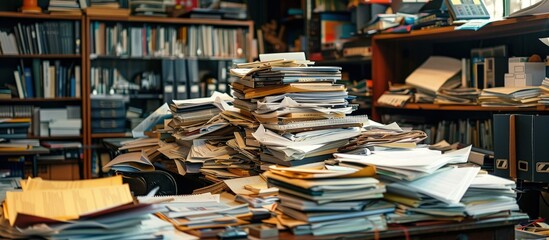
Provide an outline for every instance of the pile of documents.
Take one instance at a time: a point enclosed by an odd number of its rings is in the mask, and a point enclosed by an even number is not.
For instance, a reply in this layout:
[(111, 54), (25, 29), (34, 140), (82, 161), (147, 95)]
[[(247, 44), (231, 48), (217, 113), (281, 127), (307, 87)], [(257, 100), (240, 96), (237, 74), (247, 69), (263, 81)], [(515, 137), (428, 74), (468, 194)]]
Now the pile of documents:
[(122, 184), (122, 176), (108, 178), (74, 181), (48, 181), (37, 178), (22, 181), (23, 191), (9, 191), (3, 204), (4, 214), (0, 224), (0, 236), (7, 238), (24, 238), (39, 237), (61, 239), (128, 239), (136, 237), (145, 238), (153, 238), (161, 237), (166, 232), (173, 234), (173, 226), (151, 214), (160, 210), (153, 204), (135, 204), (127, 184)]
[(232, 85), (233, 93), (235, 97), (234, 106), (239, 109), (241, 114), (254, 119), (261, 124), (257, 129), (246, 129), (247, 133), (252, 132), (253, 139), (261, 144), (262, 150), (259, 154), (263, 170), (272, 164), (291, 166), (323, 161), (330, 158), (333, 153), (340, 147), (347, 144), (347, 139), (357, 136), (360, 132), (360, 127), (368, 120), (366, 116), (346, 116), (357, 108), (346, 100), (348, 96), (345, 86), (334, 82), (341, 79), (340, 67), (320, 66), (322, 67), (311, 66), (313, 63), (305, 59), (304, 53), (286, 53), (284, 54), (262, 54), (259, 62), (238, 64), (231, 70), (231, 74), (238, 78)]
[(541, 93), (539, 86), (527, 86), (523, 87), (499, 87), (484, 89), (483, 90), (479, 98), (479, 102), (480, 102), (482, 106), (491, 107), (529, 107), (537, 105), (539, 100), (540, 100), (539, 96)]
[(460, 221), (466, 218), (476, 218), (490, 216), (503, 215), (507, 216), (510, 212), (518, 210), (513, 189), (514, 182), (480, 172), (480, 167), (466, 165), (471, 150), (471, 146), (443, 153), (438, 150), (433, 150), (423, 146), (412, 148), (388, 147), (386, 148), (375, 147), (373, 151), (356, 151), (351, 153), (334, 153), (339, 166), (360, 169), (366, 166), (375, 166), (380, 180), (386, 185), (387, 191), (384, 195), (385, 199), (396, 204), (396, 209), (394, 213), (387, 214), (387, 223), (413, 223), (425, 221)]
[(217, 182), (227, 179), (246, 176), (250, 176), (250, 171), (255, 165), (254, 160), (257, 161), (257, 147), (248, 147), (245, 143), (239, 128), (258, 126), (254, 120), (240, 114), (239, 110), (231, 106), (233, 98), (225, 94), (214, 92), (211, 97), (182, 100), (174, 100), (169, 106), (173, 116), (168, 124), (173, 130), (173, 134), (183, 161), (177, 161), (178, 172), (183, 175), (187, 173), (202, 173), (210, 182)]
[(227, 133), (233, 132), (229, 125), (229, 122), (220, 117), (219, 115), (224, 109), (226, 102), (232, 102), (233, 98), (226, 94), (215, 92), (211, 97), (182, 100), (173, 100), (169, 107), (174, 118), (167, 124), (175, 130), (173, 136), (178, 140), (187, 141), (199, 138), (208, 139), (213, 139), (224, 136)]
[(544, 105), (549, 105), (549, 78), (545, 78), (542, 82), (542, 84), (540, 87), (540, 88), (542, 91), (540, 97), (539, 95), (540, 99), (538, 102), (539, 104)]
[(405, 148), (416, 148), (416, 144), (427, 138), (427, 134), (425, 132), (418, 130), (404, 130), (395, 123), (384, 125), (371, 120), (362, 129), (361, 134), (357, 137), (353, 139), (346, 145), (338, 149), (338, 153), (367, 153), (371, 148), (376, 147)]
[(158, 158), (160, 153), (158, 150), (162, 142), (156, 138), (142, 138), (124, 142), (122, 142), (122, 146), (118, 148), (118, 151), (125, 153), (120, 154), (103, 166), (103, 172), (114, 171), (132, 172), (145, 171), (153, 171), (155, 168), (152, 162)]
[(442, 104), (449, 104), (472, 105), (477, 105), (479, 96), (482, 91), (476, 88), (457, 88), (447, 89), (445, 88), (438, 91), (433, 103)]
[(264, 173), (268, 180), (269, 185), (278, 188), (280, 201), (276, 211), (278, 214), (277, 218), (280, 224), (292, 229), (293, 233), (297, 235), (303, 234), (322, 235), (342, 233), (372, 231), (381, 231), (387, 228), (383, 214), (394, 212), (395, 205), (382, 200), (385, 186), (376, 179), (372, 177), (375, 173), (375, 167), (365, 167), (359, 170), (351, 168), (324, 165), (324, 163), (314, 163), (296, 167), (281, 167), (271, 166), (269, 171)]
[(224, 231), (226, 227), (240, 225), (248, 223), (246, 219), (250, 212), (247, 204), (236, 203), (232, 199), (235, 197), (227, 193), (219, 194), (203, 193), (205, 194), (189, 195), (166, 196), (144, 197), (139, 198), (140, 202), (163, 202), (155, 204), (161, 208), (156, 215), (172, 224), (179, 230), (192, 234), (201, 238), (212, 237), (216, 237), (218, 233)]

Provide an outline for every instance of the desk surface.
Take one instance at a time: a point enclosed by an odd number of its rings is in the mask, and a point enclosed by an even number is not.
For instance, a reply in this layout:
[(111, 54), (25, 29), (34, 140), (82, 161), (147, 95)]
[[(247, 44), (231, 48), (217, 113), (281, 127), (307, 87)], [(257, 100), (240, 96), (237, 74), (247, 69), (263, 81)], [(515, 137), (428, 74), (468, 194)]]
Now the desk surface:
[(0, 151), (0, 156), (7, 156), (28, 155), (48, 154), (49, 153), (49, 149), (41, 146), (33, 146), (32, 149), (23, 150), (15, 151)]
[(391, 226), (388, 230), (377, 233), (372, 232), (364, 233), (353, 233), (322, 236), (313, 236), (309, 235), (295, 236), (288, 232), (281, 232), (279, 238), (282, 239), (374, 239), (378, 238), (389, 239), (480, 239), (484, 240), (495, 239), (493, 240), (507, 239), (514, 240), (514, 226), (520, 222), (528, 220), (528, 215), (520, 213), (515, 213), (508, 217), (485, 219), (475, 221), (471, 220), (458, 223), (453, 223), (423, 226)]

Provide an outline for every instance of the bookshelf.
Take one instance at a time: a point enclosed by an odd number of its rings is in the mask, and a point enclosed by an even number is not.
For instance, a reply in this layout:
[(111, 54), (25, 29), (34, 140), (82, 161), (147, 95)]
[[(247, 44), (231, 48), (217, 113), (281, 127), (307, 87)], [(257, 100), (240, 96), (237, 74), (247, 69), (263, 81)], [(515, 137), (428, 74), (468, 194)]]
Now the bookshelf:
[[(537, 39), (547, 36), (549, 15), (540, 15), (507, 19), (491, 23), (477, 31), (455, 31), (453, 26), (421, 30), (416, 30), (406, 34), (379, 34), (374, 36), (372, 40), (372, 53), (373, 106), (372, 118), (376, 120), (388, 120), (387, 115), (401, 115), (405, 119), (418, 119), (436, 124), (442, 121), (479, 121), (490, 120), (493, 114), (500, 113), (547, 113), (547, 107), (541, 106), (525, 108), (509, 107), (487, 107), (463, 105), (449, 105), (409, 103), (400, 108), (377, 104), (376, 100), (389, 88), (389, 84), (395, 84), (404, 83), (407, 76), (426, 60), (430, 56), (435, 55), (452, 57), (457, 59), (469, 58), (471, 49), (505, 45), (509, 56), (529, 56), (533, 54), (538, 54), (543, 58), (549, 55), (549, 48)], [(388, 119), (398, 120), (393, 117)]]
[[(83, 111), (86, 103), (86, 89), (82, 82), (83, 77), (82, 72), (86, 65), (85, 58), (81, 41), (84, 34), (84, 20), (83, 16), (39, 14), (27, 14), (15, 12), (0, 12), (0, 42), (2, 50), (0, 54), (0, 73), (4, 76), (0, 81), (0, 88), (7, 89), (12, 93), (13, 97), (0, 99), (1, 112), (2, 118), (14, 118), (20, 121), (29, 121), (25, 133), (1, 136), (8, 139), (28, 139), (42, 141), (75, 141), (85, 145), (88, 141), (84, 134), (87, 125), (87, 112)], [(66, 122), (76, 123), (75, 127), (68, 132), (61, 128), (54, 127), (57, 121), (62, 127)], [(49, 116), (56, 115), (51, 119), (45, 119)], [(12, 128), (15, 133), (19, 130)]]
[[(84, 135), (88, 136), (91, 146), (99, 146), (102, 138), (118, 138), (132, 136), (129, 132), (134, 125), (164, 103), (172, 99), (185, 99), (206, 96), (213, 90), (224, 92), (229, 90), (228, 67), (234, 63), (252, 61), (252, 49), (253, 21), (203, 19), (183, 18), (164, 18), (140, 16), (119, 16), (87, 15), (84, 19), (86, 28), (85, 52), (84, 56), (87, 66), (84, 73), (89, 97), (86, 101), (85, 109), (91, 113), (88, 121), (92, 122)], [(95, 99), (111, 95), (123, 95), (125, 108), (116, 109), (124, 113), (121, 118), (99, 117), (93, 113), (100, 110), (93, 107)], [(125, 125), (120, 129), (118, 124), (112, 131), (104, 131), (95, 127), (107, 121), (114, 122), (124, 121)], [(85, 172), (94, 175), (95, 168), (90, 161)], [(136, 108), (138, 113), (126, 120), (126, 112)], [(118, 88), (117, 82), (124, 82), (129, 88)], [(92, 159), (93, 150), (86, 152), (86, 158)]]

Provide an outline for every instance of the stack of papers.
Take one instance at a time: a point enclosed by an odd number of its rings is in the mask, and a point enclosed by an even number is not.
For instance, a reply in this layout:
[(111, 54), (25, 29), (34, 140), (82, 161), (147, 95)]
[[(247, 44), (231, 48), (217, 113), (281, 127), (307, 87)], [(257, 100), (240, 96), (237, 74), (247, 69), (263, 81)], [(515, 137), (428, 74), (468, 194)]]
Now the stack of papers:
[(541, 92), (539, 86), (526, 86), (524, 87), (500, 87), (484, 89), (479, 97), (479, 101), (482, 106), (493, 107), (503, 107), (507, 106), (516, 107), (529, 107), (537, 105), (538, 101), (540, 100), (539, 96)]
[(478, 174), (472, 181), (461, 201), (465, 206), (465, 210), (468, 215), (475, 218), (484, 217), (489, 215), (501, 213), (501, 212), (518, 211), (519, 207), (516, 201), (516, 192), (512, 189), (516, 188), (515, 182), (511, 180), (487, 174)]
[[(368, 221), (369, 218), (380, 218), (385, 213), (393, 212), (396, 206), (381, 199), (386, 188), (377, 179), (370, 177), (375, 173), (371, 167), (367, 167), (360, 170), (331, 166), (324, 166), (324, 164), (311, 164), (298, 167), (273, 167), (263, 174), (267, 177), (269, 184), (278, 188), (280, 193), (280, 203), (276, 209), (282, 213), (284, 218), (289, 218), (298, 223), (291, 226), (294, 233), (306, 233), (316, 235), (334, 234), (346, 232), (383, 230), (387, 228), (383, 219)], [(345, 227), (332, 228), (328, 225), (340, 225), (344, 222), (352, 223)], [(354, 222), (360, 222), (362, 226), (355, 226)]]
[(376, 166), (378, 173), (384, 178), (392, 180), (405, 180), (410, 181), (431, 175), (445, 165), (451, 163), (466, 163), (470, 152), (471, 146), (459, 150), (443, 154), (439, 151), (434, 150), (430, 150), (426, 148), (402, 149), (396, 149), (381, 151), (372, 151), (370, 155), (336, 153), (335, 156), (337, 161), (342, 165), (351, 167), (356, 166), (360, 167), (369, 165)]
[(357, 136), (360, 131), (359, 127), (368, 121), (367, 116), (347, 116), (356, 109), (356, 105), (348, 103), (346, 88), (334, 82), (341, 79), (341, 68), (325, 66), (320, 67), (308, 66), (313, 64), (306, 60), (303, 53), (289, 53), (285, 54), (262, 54), (259, 62), (240, 64), (231, 70), (231, 74), (239, 79), (232, 84), (233, 94), (236, 98), (234, 106), (239, 109), (241, 115), (249, 116), (261, 124), (257, 129), (249, 130), (254, 138), (263, 148), (259, 155), (262, 166), (267, 166), (271, 164), (280, 164), (286, 166), (292, 166), (321, 161), (331, 158), (338, 148), (346, 144), (347, 139)]
[(427, 134), (425, 132), (418, 130), (411, 130), (405, 131), (396, 126), (397, 128), (384, 127), (368, 126), (368, 129), (364, 129), (359, 136), (350, 141), (350, 143), (342, 147), (338, 151), (341, 153), (359, 153), (369, 151), (365, 148), (370, 148), (374, 146), (394, 148), (415, 148), (416, 144), (427, 138)]
[(453, 89), (441, 89), (437, 94), (435, 98), (434, 103), (441, 104), (449, 104), (470, 105), (477, 105), (479, 96), (481, 92), (479, 89), (473, 88), (455, 88)]
[(0, 236), (11, 238), (26, 238), (39, 236), (50, 238), (76, 239), (88, 237), (99, 238), (106, 236), (126, 238), (152, 236), (160, 232), (174, 228), (150, 214), (159, 210), (156, 206), (148, 204), (134, 204), (128, 185), (122, 183), (122, 176), (89, 180), (69, 181), (49, 181), (38, 179), (32, 179), (22, 182), (23, 191), (16, 192), (12, 191), (7, 192), (4, 205), (5, 213), (0, 232)]

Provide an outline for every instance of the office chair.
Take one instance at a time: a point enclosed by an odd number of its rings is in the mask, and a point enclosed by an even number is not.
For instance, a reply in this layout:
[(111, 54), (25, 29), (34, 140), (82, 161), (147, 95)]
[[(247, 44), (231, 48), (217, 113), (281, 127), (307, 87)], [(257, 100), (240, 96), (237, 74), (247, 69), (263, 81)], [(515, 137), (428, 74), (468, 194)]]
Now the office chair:
[(147, 194), (153, 189), (159, 185), (160, 188), (155, 195), (178, 195), (178, 190), (177, 183), (173, 176), (165, 171), (159, 170), (147, 172), (119, 172), (115, 173), (122, 175), (123, 182), (128, 184), (135, 197), (136, 196), (142, 196)]

